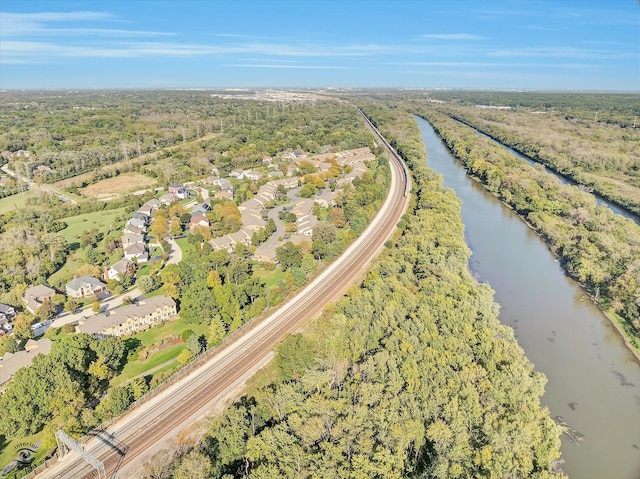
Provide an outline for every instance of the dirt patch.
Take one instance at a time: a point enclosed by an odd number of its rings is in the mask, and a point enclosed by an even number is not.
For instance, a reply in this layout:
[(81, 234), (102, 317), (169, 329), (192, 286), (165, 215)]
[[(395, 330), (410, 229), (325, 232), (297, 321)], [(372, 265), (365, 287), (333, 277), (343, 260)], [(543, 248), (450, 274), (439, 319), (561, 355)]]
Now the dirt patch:
[(84, 196), (100, 198), (107, 196), (112, 196), (119, 193), (126, 193), (132, 191), (138, 190), (144, 187), (150, 187), (156, 184), (155, 180), (147, 176), (137, 173), (127, 173), (115, 177), (102, 180), (85, 188), (81, 192)]

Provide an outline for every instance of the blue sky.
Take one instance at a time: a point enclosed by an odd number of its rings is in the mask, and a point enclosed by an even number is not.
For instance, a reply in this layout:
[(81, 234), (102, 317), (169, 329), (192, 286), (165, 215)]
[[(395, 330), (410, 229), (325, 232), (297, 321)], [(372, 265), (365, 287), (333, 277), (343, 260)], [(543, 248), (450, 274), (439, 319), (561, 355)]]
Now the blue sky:
[(401, 87), (526, 89), (640, 90), (640, 4), (638, 0), (508, 1), (473, 0), (375, 1), (326, 0), (322, 1), (260, 1), (184, 0), (178, 1), (114, 0), (108, 1), (0, 0), (0, 89), (72, 88), (275, 87)]

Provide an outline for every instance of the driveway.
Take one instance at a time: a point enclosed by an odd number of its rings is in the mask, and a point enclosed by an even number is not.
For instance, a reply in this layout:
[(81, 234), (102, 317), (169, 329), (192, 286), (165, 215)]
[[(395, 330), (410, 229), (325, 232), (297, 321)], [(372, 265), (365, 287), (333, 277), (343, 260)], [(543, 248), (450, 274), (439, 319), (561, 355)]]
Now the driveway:
[(176, 264), (182, 261), (182, 251), (180, 247), (173, 238), (166, 240), (170, 244), (171, 248), (168, 259), (166, 264)]
[[(78, 312), (72, 313), (63, 313), (55, 317), (53, 322), (48, 327), (60, 327), (66, 324), (80, 320), (95, 314), (92, 310), (91, 305)], [(128, 297), (132, 299), (138, 299), (143, 297), (143, 293), (137, 288), (135, 288), (117, 296), (113, 296), (106, 300), (100, 303), (101, 307), (101, 312), (114, 309), (122, 304), (124, 297)], [(36, 331), (37, 336), (40, 331)], [(45, 326), (42, 333), (44, 333)]]

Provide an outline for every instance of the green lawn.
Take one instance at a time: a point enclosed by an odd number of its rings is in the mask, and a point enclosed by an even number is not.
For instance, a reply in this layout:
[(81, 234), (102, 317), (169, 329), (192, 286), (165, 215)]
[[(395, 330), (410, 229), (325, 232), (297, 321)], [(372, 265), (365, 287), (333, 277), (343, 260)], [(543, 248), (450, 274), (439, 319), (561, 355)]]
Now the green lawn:
[(196, 253), (196, 247), (193, 243), (189, 242), (188, 238), (180, 238), (175, 241), (182, 250), (183, 257), (183, 261), (190, 257), (192, 255)]
[[(112, 386), (120, 384), (131, 378), (144, 373), (154, 368), (163, 363), (176, 358), (185, 346), (182, 343), (153, 353), (146, 361), (141, 361), (137, 359), (128, 363), (124, 368), (121, 374), (111, 381)], [(191, 329), (197, 335), (207, 334), (208, 330), (208, 325), (190, 325), (186, 324), (180, 319), (175, 321), (169, 322), (160, 327), (155, 327), (143, 332), (137, 334), (133, 336), (141, 341), (144, 346), (150, 346), (171, 335), (181, 335), (184, 330)], [(175, 363), (162, 370), (169, 369), (175, 367)], [(155, 374), (160, 371), (154, 371)]]
[(116, 217), (124, 218), (125, 214), (125, 208), (120, 208), (116, 209), (100, 211), (96, 212), (83, 214), (62, 219), (68, 226), (58, 233), (65, 238), (69, 243), (79, 242), (83, 231), (95, 228), (105, 235), (111, 230), (118, 229), (121, 225), (116, 224)]
[(85, 264), (85, 260), (79, 255), (73, 253), (68, 256), (67, 260), (63, 266), (46, 280), (50, 285), (64, 289), (64, 284), (72, 279), (78, 269)]
[(255, 276), (261, 279), (265, 284), (267, 289), (284, 283), (284, 272), (278, 269), (271, 271), (266, 270), (262, 268), (255, 268), (254, 271)]
[[(185, 348), (185, 344), (178, 344), (156, 352), (153, 354), (146, 360), (142, 362), (138, 360), (128, 363), (120, 374), (111, 381), (111, 386), (116, 386), (123, 383), (132, 378), (142, 374), (170, 360), (175, 360), (180, 353)], [(175, 361), (166, 366), (169, 368), (175, 367)]]
[(20, 193), (0, 199), (0, 214), (4, 214), (10, 211), (24, 208), (28, 199), (34, 196), (34, 191), (25, 191), (27, 192)]

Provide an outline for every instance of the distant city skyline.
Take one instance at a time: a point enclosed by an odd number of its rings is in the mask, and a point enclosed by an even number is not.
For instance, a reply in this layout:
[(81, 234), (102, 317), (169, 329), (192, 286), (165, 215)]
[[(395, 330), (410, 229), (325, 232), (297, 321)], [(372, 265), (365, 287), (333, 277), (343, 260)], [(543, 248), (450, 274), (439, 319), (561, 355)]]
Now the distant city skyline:
[(267, 88), (271, 87), (290, 88), (437, 88), (640, 91), (640, 4), (637, 0), (579, 1), (574, 0), (490, 1), (470, 0), (442, 1), (304, 1), (152, 1), (141, 0), (83, 1), (34, 1), (4, 0), (0, 3), (0, 89), (179, 88)]

